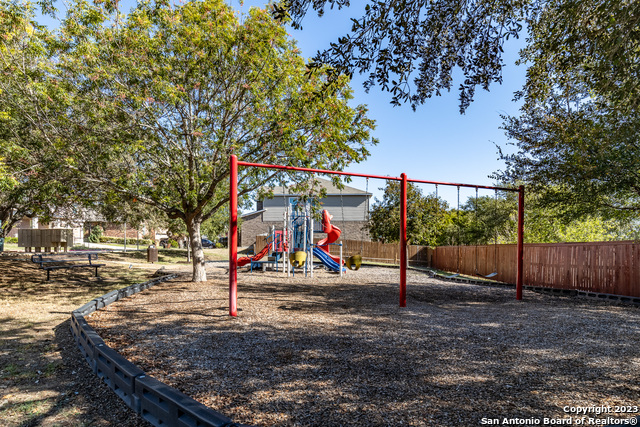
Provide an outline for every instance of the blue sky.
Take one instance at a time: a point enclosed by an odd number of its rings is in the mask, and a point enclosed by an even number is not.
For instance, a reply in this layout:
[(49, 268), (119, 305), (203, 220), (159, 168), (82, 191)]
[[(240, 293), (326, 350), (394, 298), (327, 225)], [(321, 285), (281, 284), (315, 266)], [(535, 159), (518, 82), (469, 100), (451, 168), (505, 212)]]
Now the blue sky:
[[(500, 114), (517, 114), (519, 105), (513, 102), (513, 93), (521, 88), (525, 80), (525, 67), (514, 65), (523, 41), (511, 40), (505, 47), (505, 65), (502, 85), (493, 84), (488, 92), (478, 89), (474, 101), (463, 116), (459, 114), (457, 88), (461, 80), (454, 80), (452, 91), (440, 97), (431, 98), (415, 112), (407, 105), (396, 107), (389, 105), (390, 95), (374, 86), (367, 94), (362, 87), (362, 77), (355, 75), (352, 84), (355, 97), (353, 104), (368, 104), (369, 116), (376, 120), (377, 127), (373, 134), (381, 142), (371, 149), (371, 156), (364, 162), (350, 166), (346, 171), (396, 176), (404, 172), (411, 178), (439, 181), (487, 185), (494, 184), (488, 175), (505, 166), (498, 158), (496, 144), (505, 147), (508, 140), (499, 128), (502, 122)], [(310, 58), (320, 49), (325, 48), (350, 28), (350, 18), (361, 17), (365, 2), (361, 0), (354, 0), (350, 8), (339, 10), (327, 10), (323, 18), (319, 18), (312, 12), (305, 19), (302, 30), (288, 29), (306, 58)], [(265, 1), (252, 0), (241, 3), (237, 0), (226, 0), (241, 13), (248, 13), (250, 6), (264, 7)], [(438, 193), (453, 207), (456, 203), (456, 189), (441, 186)], [(377, 189), (384, 186), (384, 181), (370, 180), (369, 191), (380, 199), (382, 192)], [(366, 183), (364, 179), (355, 178), (350, 185), (365, 190)], [(461, 201), (476, 193), (473, 189), (461, 189)], [(136, 1), (125, 0), (120, 3), (123, 10), (129, 9)], [(435, 188), (431, 185), (420, 185), (424, 193), (432, 193)], [(58, 2), (59, 10), (64, 14), (64, 5)], [(480, 195), (493, 193), (481, 190)]]

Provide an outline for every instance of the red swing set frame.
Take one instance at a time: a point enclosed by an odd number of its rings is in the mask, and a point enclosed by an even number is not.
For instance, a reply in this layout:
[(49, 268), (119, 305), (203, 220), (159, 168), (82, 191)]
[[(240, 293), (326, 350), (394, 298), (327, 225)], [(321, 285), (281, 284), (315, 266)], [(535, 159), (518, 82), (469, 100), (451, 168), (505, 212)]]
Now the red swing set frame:
[(518, 192), (517, 268), (516, 291), (516, 300), (522, 300), (523, 278), (523, 242), (524, 220), (524, 185), (517, 188), (500, 187), (442, 182), (426, 180), (409, 179), (404, 172), (399, 177), (395, 177), (327, 170), (268, 164), (254, 163), (239, 161), (236, 155), (230, 155), (230, 221), (228, 245), (229, 249), (229, 316), (237, 316), (237, 273), (238, 213), (238, 167), (242, 166), (316, 173), (370, 178), (377, 179), (400, 181), (401, 185), (401, 194), (400, 243), (400, 276), (399, 307), (406, 307), (407, 238), (407, 182), (496, 190), (514, 192)]

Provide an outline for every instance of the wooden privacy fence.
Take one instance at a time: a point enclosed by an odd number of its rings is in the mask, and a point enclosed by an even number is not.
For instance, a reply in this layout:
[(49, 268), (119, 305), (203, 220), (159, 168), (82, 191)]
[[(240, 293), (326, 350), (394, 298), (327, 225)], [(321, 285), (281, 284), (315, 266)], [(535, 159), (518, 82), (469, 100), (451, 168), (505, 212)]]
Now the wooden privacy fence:
[[(524, 244), (524, 285), (533, 286), (640, 297), (640, 243), (627, 241), (621, 242), (599, 242), (544, 244)], [(498, 273), (491, 279), (508, 283), (516, 283), (516, 245), (490, 245), (486, 246), (439, 247), (435, 248), (431, 266), (438, 269), (469, 275), (486, 276), (494, 272)]]
[[(629, 241), (616, 242), (563, 243), (555, 244), (524, 244), (524, 285), (533, 286), (640, 297), (640, 243)], [(508, 283), (516, 283), (516, 244), (501, 244), (499, 245), (465, 246), (442, 246), (434, 248), (414, 245), (408, 246), (409, 265), (424, 266), (471, 276), (491, 276), (492, 280)], [(365, 242), (354, 240), (343, 240), (343, 257), (360, 254), (365, 261), (399, 264), (399, 245), (395, 243)], [(256, 249), (260, 250), (266, 243), (266, 236), (258, 236)], [(330, 246), (330, 253), (339, 255), (339, 246)]]
[[(342, 240), (335, 243), (342, 243), (343, 247), (343, 257), (346, 258), (353, 255), (360, 254), (365, 261), (395, 264), (399, 264), (400, 257), (399, 246), (397, 243), (387, 243), (353, 240)], [(408, 258), (410, 265), (414, 265), (431, 266), (431, 259), (434, 249), (427, 246), (410, 245), (408, 248)], [(256, 239), (255, 251), (258, 252), (266, 245), (266, 236), (259, 236)], [(338, 256), (341, 248), (336, 244), (330, 246), (330, 254)], [(322, 238), (314, 238), (316, 243)]]

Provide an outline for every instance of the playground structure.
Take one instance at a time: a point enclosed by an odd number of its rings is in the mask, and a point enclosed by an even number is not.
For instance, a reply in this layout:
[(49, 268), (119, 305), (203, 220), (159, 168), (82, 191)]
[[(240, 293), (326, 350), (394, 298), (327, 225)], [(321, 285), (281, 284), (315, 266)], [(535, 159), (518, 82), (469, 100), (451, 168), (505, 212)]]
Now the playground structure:
[[(305, 274), (313, 276), (313, 260), (315, 256), (328, 270), (339, 273), (341, 277), (345, 270), (342, 252), (339, 257), (329, 254), (329, 245), (335, 244), (341, 233), (341, 229), (331, 224), (331, 216), (327, 210), (322, 210), (322, 232), (328, 235), (315, 244), (314, 219), (310, 203), (299, 204), (296, 200), (292, 200), (285, 214), (285, 226), (290, 232), (293, 252), (289, 257), (292, 262), (292, 273), (296, 267), (303, 267)], [(300, 255), (301, 251), (305, 256)], [(342, 250), (342, 245), (338, 244)]]
[[(326, 210), (322, 210), (322, 231), (327, 236), (315, 243), (315, 234), (313, 210), (309, 202), (302, 203), (292, 197), (284, 213), (283, 228), (278, 230), (272, 227), (265, 246), (253, 256), (237, 257), (237, 267), (250, 265), (252, 272), (255, 267), (262, 267), (263, 272), (270, 263), (277, 272), (279, 263), (282, 263), (282, 272), (288, 276), (295, 273), (296, 268), (302, 268), (305, 275), (313, 276), (314, 265), (313, 260), (315, 256), (328, 270), (342, 274), (346, 270), (345, 265), (354, 271), (359, 268), (361, 260), (359, 256), (351, 257), (345, 262), (342, 256), (342, 243), (336, 243), (341, 234), (341, 229), (331, 223), (332, 215)], [(338, 245), (340, 249), (340, 257), (330, 254), (329, 245)], [(263, 258), (268, 255), (267, 260), (263, 262)]]
[[(237, 260), (237, 265), (242, 266), (250, 264), (251, 270), (255, 267), (261, 267), (265, 269), (267, 264), (272, 264), (276, 270), (279, 262), (283, 259), (283, 268), (285, 267), (285, 263), (283, 254), (287, 251), (288, 241), (286, 234), (283, 230), (277, 230), (273, 227), (267, 239), (267, 243), (263, 248), (263, 249), (252, 256), (239, 257)], [(262, 261), (266, 254), (270, 254), (266, 261)]]
[(230, 155), (230, 209), (229, 250), (229, 316), (237, 316), (237, 266), (238, 218), (238, 166), (264, 168), (326, 174), (363, 177), (368, 178), (399, 181), (401, 190), (400, 205), (400, 228), (399, 232), (400, 260), (399, 307), (406, 307), (407, 246), (407, 182), (471, 188), (498, 190), (518, 193), (518, 220), (516, 268), (517, 272), (516, 289), (516, 300), (522, 300), (523, 278), (523, 242), (524, 220), (524, 185), (514, 188), (443, 182), (426, 180), (409, 179), (404, 172), (398, 177), (385, 176), (347, 172), (277, 165), (254, 163), (239, 161), (235, 155)]

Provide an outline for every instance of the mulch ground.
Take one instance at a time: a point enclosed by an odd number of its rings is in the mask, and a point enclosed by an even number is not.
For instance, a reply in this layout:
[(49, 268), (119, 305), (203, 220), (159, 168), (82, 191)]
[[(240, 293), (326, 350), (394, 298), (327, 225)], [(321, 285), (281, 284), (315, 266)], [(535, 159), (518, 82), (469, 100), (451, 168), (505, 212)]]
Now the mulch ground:
[[(459, 284), (433, 279), (420, 272), (409, 272), (408, 307), (398, 308), (398, 270), (365, 266), (342, 279), (328, 272), (317, 272), (313, 280), (300, 274), (291, 279), (270, 271), (239, 274), (239, 317), (227, 316), (228, 278), (223, 268), (211, 270), (208, 283), (166, 282), (105, 309), (87, 318), (107, 343), (148, 373), (241, 423), (265, 426), (339, 426), (480, 426), (482, 419), (517, 419), (569, 418), (566, 407), (638, 405), (640, 393), (640, 308), (576, 297), (562, 297), (526, 292), (524, 301), (515, 301), (515, 289)], [(629, 414), (611, 413), (591, 416), (595, 418), (628, 418)]]

